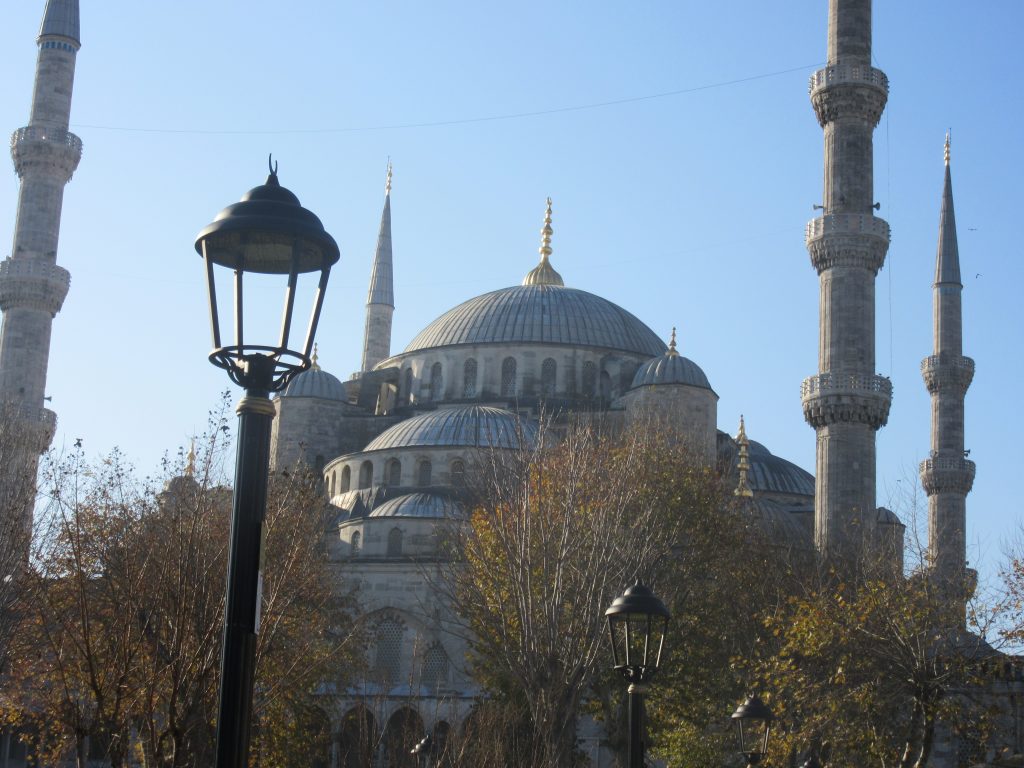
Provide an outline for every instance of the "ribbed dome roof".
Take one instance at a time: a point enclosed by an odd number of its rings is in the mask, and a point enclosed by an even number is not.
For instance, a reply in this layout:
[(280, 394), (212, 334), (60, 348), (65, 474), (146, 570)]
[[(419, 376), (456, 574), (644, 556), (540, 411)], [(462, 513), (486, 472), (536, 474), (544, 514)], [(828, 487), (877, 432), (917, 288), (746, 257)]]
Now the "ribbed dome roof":
[(754, 491), (773, 492), (800, 495), (813, 497), (815, 492), (815, 480), (813, 475), (789, 461), (774, 455), (762, 444), (751, 440), (749, 444), (749, 454), (750, 468), (748, 478), (749, 485)]
[(502, 343), (547, 343), (612, 349), (651, 357), (663, 354), (665, 346), (655, 333), (632, 314), (609, 301), (588, 292), (556, 285), (516, 285), (471, 299), (441, 315), (416, 336), (405, 349), (406, 353), (431, 348), (465, 344)]
[(481, 406), (470, 406), (458, 408), (437, 410), (411, 418), (389, 428), (369, 444), (364, 450), (369, 451), (408, 447), (490, 447), (510, 449), (520, 447), (520, 432), (528, 444), (532, 444), (536, 436), (536, 428), (532, 423), (520, 420), (516, 414), (497, 408)]
[(637, 371), (632, 381), (631, 388), (653, 385), (665, 385), (674, 384), (687, 385), (711, 390), (711, 386), (703, 370), (694, 362), (678, 354), (673, 348), (669, 351), (650, 360), (642, 365)]
[(370, 514), (369, 518), (388, 517), (447, 518), (459, 518), (464, 516), (462, 506), (455, 501), (447, 497), (426, 493), (413, 493), (396, 497), (375, 508)]
[(347, 396), (344, 386), (338, 378), (316, 366), (296, 376), (288, 385), (282, 394), (283, 397), (313, 397), (332, 400), (346, 400)]

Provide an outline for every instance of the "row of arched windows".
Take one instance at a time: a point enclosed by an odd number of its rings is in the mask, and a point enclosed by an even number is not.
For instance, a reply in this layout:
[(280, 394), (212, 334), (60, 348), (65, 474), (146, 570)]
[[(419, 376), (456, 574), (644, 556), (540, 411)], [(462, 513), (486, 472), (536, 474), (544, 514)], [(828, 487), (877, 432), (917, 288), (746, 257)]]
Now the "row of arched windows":
[[(582, 366), (582, 389), (577, 393), (577, 373), (575, 365), (564, 368), (564, 391), (570, 395), (609, 397), (610, 391), (605, 393), (603, 384), (606, 377), (610, 388), (610, 379), (606, 373), (601, 373), (602, 387), (598, 389), (598, 372), (596, 363), (587, 359)], [(502, 360), (499, 392), (501, 397), (514, 397), (519, 394), (518, 364), (515, 357), (509, 356)], [(461, 397), (467, 399), (476, 398), (480, 392), (479, 381), (479, 364), (475, 358), (467, 358), (463, 364)], [(541, 362), (539, 395), (546, 397), (554, 396), (558, 390), (557, 382), (558, 365), (555, 359), (548, 357)], [(445, 398), (443, 364), (436, 362), (431, 365), (427, 386), (426, 399), (433, 402), (439, 401)], [(411, 367), (404, 370), (399, 396), (402, 402), (408, 403), (413, 389), (413, 372)]]
[[(396, 617), (388, 616), (377, 624), (374, 670), (382, 678), (392, 681), (397, 680), (401, 670), (402, 660), (402, 642), (406, 629), (404, 623)], [(434, 642), (425, 649), (422, 659), (421, 684), (433, 689), (440, 687), (447, 681), (449, 669), (448, 658), (443, 646), (438, 642)]]
[[(328, 479), (328, 495), (333, 496), (337, 493), (345, 493), (352, 489), (351, 485), (352, 469), (350, 465), (342, 467), (339, 483), (336, 471), (332, 472)], [(391, 487), (401, 486), (402, 463), (398, 458), (392, 458), (385, 463), (383, 485)], [(421, 459), (416, 463), (415, 484), (423, 487), (430, 486), (432, 482), (432, 462), (428, 459)], [(365, 489), (372, 487), (374, 476), (373, 463), (367, 459), (360, 465), (357, 489)], [(456, 459), (449, 465), (451, 485), (460, 486), (464, 484), (466, 471), (463, 460)]]
[[(388, 535), (386, 553), (386, 557), (401, 557), (403, 553), (404, 534), (401, 529), (396, 526), (389, 531)], [(362, 542), (361, 541), (361, 533), (355, 530), (350, 539), (350, 555), (355, 558), (360, 554)]]

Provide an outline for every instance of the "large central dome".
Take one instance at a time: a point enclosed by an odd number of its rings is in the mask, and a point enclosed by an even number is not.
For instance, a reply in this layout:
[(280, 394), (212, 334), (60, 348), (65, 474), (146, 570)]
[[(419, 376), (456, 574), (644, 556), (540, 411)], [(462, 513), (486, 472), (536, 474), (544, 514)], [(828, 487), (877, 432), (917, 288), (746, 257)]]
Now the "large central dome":
[(455, 345), (502, 343), (545, 343), (610, 349), (652, 357), (664, 354), (666, 346), (656, 334), (635, 316), (611, 302), (585, 291), (549, 284), (508, 287), (468, 300), (445, 313), (432, 322), (411, 341), (404, 353)]

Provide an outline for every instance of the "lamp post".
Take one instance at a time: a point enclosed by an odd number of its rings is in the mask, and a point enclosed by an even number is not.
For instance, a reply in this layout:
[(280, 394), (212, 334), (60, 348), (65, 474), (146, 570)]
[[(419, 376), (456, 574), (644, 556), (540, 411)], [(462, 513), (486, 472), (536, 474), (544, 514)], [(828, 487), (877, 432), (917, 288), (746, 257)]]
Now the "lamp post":
[[(313, 213), (303, 208), (294, 194), (279, 185), (275, 164), (265, 184), (248, 191), (239, 202), (224, 209), (197, 237), (195, 247), (205, 262), (213, 340), (209, 361), (228, 372), (230, 379), (246, 390), (238, 405), (238, 442), (231, 523), (217, 728), (217, 768), (244, 768), (248, 765), (256, 636), (259, 630), (263, 532), (268, 480), (271, 425), (275, 410), (268, 395), (283, 388), (294, 375), (307, 368), (331, 267), (339, 258), (338, 246)], [(253, 343), (245, 336), (243, 285), (245, 276), (286, 276), (282, 325), (277, 343)], [(305, 337), (297, 351), (289, 346), (299, 276), (319, 272)], [(217, 276), (227, 270), (233, 284), (234, 302), (228, 321), (234, 324), (233, 344), (223, 344), (216, 286)]]
[(628, 681), (628, 768), (643, 768), (644, 756), (643, 727), (643, 695), (647, 689), (647, 684), (659, 666), (670, 614), (660, 599), (647, 587), (638, 581), (612, 603), (605, 613), (607, 618), (612, 647), (614, 667)]
[(738, 707), (731, 717), (736, 727), (740, 751), (746, 759), (749, 767), (757, 766), (767, 754), (769, 737), (774, 716), (770, 709), (755, 695), (749, 695), (745, 702)]

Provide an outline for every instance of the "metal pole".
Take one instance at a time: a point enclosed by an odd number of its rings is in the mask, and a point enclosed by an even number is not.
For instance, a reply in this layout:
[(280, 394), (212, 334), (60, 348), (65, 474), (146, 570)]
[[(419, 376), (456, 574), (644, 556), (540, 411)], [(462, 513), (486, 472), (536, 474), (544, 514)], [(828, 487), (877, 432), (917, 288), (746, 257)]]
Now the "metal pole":
[(628, 724), (629, 728), (628, 751), (628, 768), (644, 768), (643, 717), (643, 695), (646, 690), (646, 685), (631, 683), (628, 688)]
[[(261, 596), (263, 527), (267, 496), (271, 427), (275, 411), (269, 396), (269, 374), (262, 386), (249, 386), (237, 407), (239, 429), (232, 511), (223, 644), (221, 664), (222, 669), (217, 727), (217, 768), (247, 768), (250, 738), (255, 653)], [(265, 366), (254, 360), (253, 368)]]

